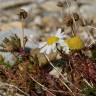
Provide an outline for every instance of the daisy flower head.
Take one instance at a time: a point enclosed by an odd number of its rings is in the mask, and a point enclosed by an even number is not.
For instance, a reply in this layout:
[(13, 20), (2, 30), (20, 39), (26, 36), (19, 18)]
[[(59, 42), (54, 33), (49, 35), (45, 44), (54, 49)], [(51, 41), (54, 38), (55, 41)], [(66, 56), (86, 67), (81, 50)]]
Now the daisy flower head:
[(84, 48), (84, 43), (79, 36), (74, 36), (74, 37), (67, 39), (66, 42), (71, 50), (79, 50), (83, 48)]
[(41, 48), (40, 52), (43, 53), (50, 54), (52, 52), (56, 52), (56, 46), (58, 43), (61, 47), (62, 46), (64, 42), (64, 38), (67, 37), (61, 32), (63, 31), (59, 28), (56, 33), (56, 34), (48, 38), (46, 42), (42, 42), (39, 44), (39, 48)]

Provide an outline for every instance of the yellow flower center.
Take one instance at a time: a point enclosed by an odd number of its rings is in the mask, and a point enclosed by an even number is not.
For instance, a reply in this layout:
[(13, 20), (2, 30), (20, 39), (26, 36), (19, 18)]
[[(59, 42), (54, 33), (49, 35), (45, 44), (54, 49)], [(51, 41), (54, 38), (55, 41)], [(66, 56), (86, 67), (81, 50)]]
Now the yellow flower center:
[(53, 37), (49, 37), (47, 40), (47, 44), (50, 45), (54, 44), (55, 43), (59, 40), (59, 38), (55, 36), (51, 36)]
[(68, 45), (71, 50), (78, 50), (83, 48), (84, 47), (84, 43), (79, 36), (75, 36), (71, 38), (64, 41), (68, 44)]

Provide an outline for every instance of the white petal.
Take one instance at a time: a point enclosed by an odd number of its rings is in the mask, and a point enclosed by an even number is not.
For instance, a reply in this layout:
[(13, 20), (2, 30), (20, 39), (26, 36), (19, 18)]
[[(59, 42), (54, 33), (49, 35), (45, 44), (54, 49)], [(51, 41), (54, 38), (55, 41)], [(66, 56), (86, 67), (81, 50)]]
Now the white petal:
[(60, 34), (56, 35), (58, 38), (62, 38), (64, 37)]
[(48, 46), (47, 44), (46, 46), (41, 49), (40, 52), (41, 53), (43, 53), (47, 50)]
[(52, 47), (52, 51), (55, 52), (56, 52), (56, 44), (53, 44)]
[(47, 43), (48, 42), (42, 42), (39, 44), (39, 48), (40, 48), (44, 47)]
[(64, 39), (66, 37), (64, 36), (65, 35), (59, 34), (56, 36), (60, 39)]
[(58, 43), (60, 46), (64, 46), (64, 40), (59, 40)]
[(62, 34), (59, 36), (62, 38), (67, 38), (69, 36)]
[(50, 54), (52, 49), (52, 46), (48, 46), (47, 51), (46, 49), (46, 54)]
[(69, 54), (70, 51), (68, 46), (64, 46), (63, 51), (65, 51), (66, 54)]
[(70, 50), (66, 50), (65, 53), (68, 54), (69, 54)]
[(61, 39), (68, 38), (69, 36), (64, 34), (63, 32), (62, 34), (62, 29), (60, 27), (57, 31), (56, 36)]
[(63, 35), (65, 34), (63, 33), (62, 33), (57, 36), (61, 39), (65, 39), (69, 37), (67, 35)]
[(56, 36), (60, 35), (62, 30), (60, 29), (62, 28), (59, 28), (56, 33)]

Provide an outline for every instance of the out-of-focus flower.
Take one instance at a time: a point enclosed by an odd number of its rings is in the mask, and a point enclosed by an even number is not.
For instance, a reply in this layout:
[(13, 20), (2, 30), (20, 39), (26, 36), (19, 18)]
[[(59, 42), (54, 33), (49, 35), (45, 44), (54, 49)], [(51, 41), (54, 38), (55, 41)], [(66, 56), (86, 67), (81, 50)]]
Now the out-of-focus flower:
[(83, 48), (84, 47), (84, 43), (79, 36), (74, 36), (74, 37), (67, 39), (66, 42), (71, 50), (78, 50)]
[(56, 52), (56, 45), (63, 46), (65, 46), (64, 42), (64, 38), (68, 37), (62, 33), (60, 28), (59, 30), (58, 28), (56, 35), (49, 37), (46, 42), (42, 42), (39, 44), (39, 48), (41, 48), (41, 51), (39, 52), (48, 54), (52, 52)]

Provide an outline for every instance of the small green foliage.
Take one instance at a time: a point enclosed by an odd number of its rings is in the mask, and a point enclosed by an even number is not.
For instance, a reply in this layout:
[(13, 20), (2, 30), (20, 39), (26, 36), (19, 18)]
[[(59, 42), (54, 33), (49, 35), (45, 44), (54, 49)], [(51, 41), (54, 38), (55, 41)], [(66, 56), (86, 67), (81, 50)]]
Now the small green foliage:
[(17, 59), (17, 60), (19, 63), (23, 62), (23, 57), (22, 56), (18, 56)]
[(7, 51), (19, 51), (17, 50), (21, 48), (21, 42), (19, 37), (15, 34), (14, 35), (9, 37), (9, 38), (6, 37), (3, 41), (3, 42), (0, 46), (3, 47), (4, 50)]
[(91, 87), (88, 86), (84, 88), (84, 90), (85, 96), (96, 96), (96, 87), (91, 88)]
[(4, 61), (0, 61), (0, 65), (3, 65), (7, 68), (11, 68), (13, 66), (8, 62), (5, 63)]
[(96, 50), (92, 50), (92, 56), (95, 60), (96, 58)]
[(68, 62), (62, 59), (58, 59), (60, 60), (55, 60), (53, 61), (54, 65), (60, 67), (66, 65), (66, 62)]
[(89, 86), (83, 82), (82, 81), (82, 85), (81, 85), (83, 90), (82, 90), (85, 95), (86, 96), (96, 96), (96, 85), (94, 83), (94, 86), (90, 87), (92, 86)]
[(10, 62), (6, 62), (6, 64), (2, 55), (0, 55), (0, 66), (2, 64), (3, 65), (7, 68), (10, 68), (11, 66), (12, 65), (8, 63)]
[(4, 62), (4, 59), (2, 55), (0, 55), (0, 62)]
[(33, 65), (31, 64), (28, 65), (28, 70), (31, 71), (33, 67)]

